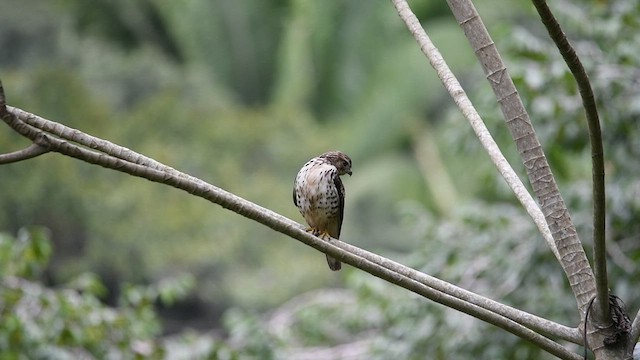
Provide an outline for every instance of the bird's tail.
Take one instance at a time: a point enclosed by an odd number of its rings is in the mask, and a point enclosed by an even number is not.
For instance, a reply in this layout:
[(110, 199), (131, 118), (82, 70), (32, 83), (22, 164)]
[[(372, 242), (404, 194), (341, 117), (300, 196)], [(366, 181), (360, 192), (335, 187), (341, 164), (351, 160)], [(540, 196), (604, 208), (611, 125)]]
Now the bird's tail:
[(329, 268), (333, 271), (337, 271), (341, 269), (341, 262), (334, 258), (328, 255), (326, 257)]

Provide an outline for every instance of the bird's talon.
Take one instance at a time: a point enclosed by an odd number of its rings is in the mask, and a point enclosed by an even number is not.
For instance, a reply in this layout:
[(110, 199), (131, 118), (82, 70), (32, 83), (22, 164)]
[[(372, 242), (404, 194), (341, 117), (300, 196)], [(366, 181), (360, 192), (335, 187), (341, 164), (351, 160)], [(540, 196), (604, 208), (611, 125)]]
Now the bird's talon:
[(310, 227), (305, 230), (305, 231), (315, 236), (318, 236), (319, 230), (313, 227)]

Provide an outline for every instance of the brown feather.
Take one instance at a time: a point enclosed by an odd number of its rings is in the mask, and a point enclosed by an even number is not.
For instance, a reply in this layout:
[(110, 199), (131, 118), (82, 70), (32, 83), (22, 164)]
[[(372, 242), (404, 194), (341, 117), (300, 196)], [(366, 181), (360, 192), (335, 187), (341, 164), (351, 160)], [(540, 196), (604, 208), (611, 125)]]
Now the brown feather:
[(293, 202), (296, 207), (298, 207), (297, 196), (296, 187), (294, 183), (293, 194)]
[[(327, 232), (332, 238), (339, 239), (343, 220), (344, 212), (344, 187), (340, 178), (338, 174), (336, 173), (333, 178), (334, 184), (338, 192), (339, 209), (336, 217), (329, 220), (327, 226)], [(333, 271), (337, 271), (341, 269), (341, 262), (331, 256), (327, 255), (326, 257), (329, 268)]]
[(344, 214), (344, 203), (345, 199), (344, 192), (344, 187), (340, 178), (336, 173), (332, 179), (338, 192), (338, 212), (335, 218), (329, 219), (327, 226), (327, 233), (332, 237), (339, 240)]

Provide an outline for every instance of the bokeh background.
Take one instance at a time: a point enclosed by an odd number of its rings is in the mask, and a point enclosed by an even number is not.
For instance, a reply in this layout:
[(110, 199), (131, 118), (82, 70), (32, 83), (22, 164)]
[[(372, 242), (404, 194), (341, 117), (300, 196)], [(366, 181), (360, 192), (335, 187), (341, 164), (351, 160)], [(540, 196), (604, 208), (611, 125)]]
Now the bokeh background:
[[(302, 223), (291, 197), (293, 177), (308, 159), (330, 149), (339, 149), (352, 156), (354, 176), (344, 179), (347, 195), (342, 239), (484, 295), (573, 327), (579, 323), (574, 301), (559, 265), (484, 153), (469, 126), (453, 104), (389, 1), (314, 0), (9, 0), (0, 4), (0, 72), (9, 104), (130, 148)], [(412, 295), (349, 267), (338, 273), (328, 271), (322, 254), (267, 228), (180, 191), (55, 154), (47, 154), (32, 160), (0, 166), (0, 251), (4, 289), (0, 291), (0, 345), (7, 354), (26, 354), (31, 358), (132, 358), (136, 356), (159, 358), (420, 359), (477, 358), (537, 359), (551, 357), (521, 340), (477, 320)], [(609, 265), (612, 290), (634, 311), (639, 307), (637, 263), (640, 259), (640, 120), (640, 36), (640, 5), (632, 1), (562, 1), (550, 4), (579, 52), (594, 85), (602, 119), (607, 172)], [(529, 2), (477, 1), (478, 8), (506, 62), (527, 107), (589, 256), (591, 247), (590, 157), (584, 116), (574, 83)], [(410, 4), (466, 90), (519, 175), (525, 174), (489, 87), (459, 27), (443, 1), (420, 0)], [(10, 152), (29, 144), (5, 125), (0, 132), (0, 152)]]

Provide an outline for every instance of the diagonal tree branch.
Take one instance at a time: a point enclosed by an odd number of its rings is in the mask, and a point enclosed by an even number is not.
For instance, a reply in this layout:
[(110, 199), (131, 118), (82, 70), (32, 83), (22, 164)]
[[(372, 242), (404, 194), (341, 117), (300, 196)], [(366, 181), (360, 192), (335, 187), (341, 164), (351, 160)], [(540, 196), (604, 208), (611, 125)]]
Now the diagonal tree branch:
[(471, 103), (464, 90), (420, 24), (417, 18), (412, 12), (405, 0), (392, 0), (397, 12), (419, 44), (422, 50), (456, 104), (467, 119), (490, 158), (515, 195), (534, 222), (547, 243), (558, 260), (562, 260), (544, 215), (502, 153), (489, 132), (481, 118)]
[(556, 19), (544, 0), (531, 0), (540, 16), (541, 20), (565, 61), (576, 81), (586, 114), (591, 149), (592, 161), (593, 203), (593, 211), (594, 271), (596, 279), (597, 299), (596, 304), (599, 308), (600, 322), (609, 323), (609, 294), (606, 265), (605, 224), (606, 211), (605, 198), (605, 175), (602, 137), (599, 118), (594, 94), (587, 74), (575, 51), (569, 42)]
[(35, 144), (31, 144), (31, 145), (24, 149), (4, 154), (0, 154), (0, 164), (9, 164), (7, 163), (17, 162), (33, 158), (48, 152), (49, 150), (40, 146)]
[[(50, 150), (88, 162), (175, 187), (211, 201), (248, 218), (259, 222), (321, 251), (388, 281), (398, 285), (432, 300), (466, 313), (502, 328), (536, 344), (547, 351), (563, 359), (578, 359), (577, 354), (571, 352), (555, 342), (535, 332), (540, 328), (544, 328), (547, 334), (578, 343), (581, 341), (578, 331), (500, 304), (426, 275), (374, 254), (341, 242), (326, 242), (304, 231), (303, 227), (289, 219), (216, 187), (160, 164), (154, 168), (128, 161), (145, 157), (103, 140), (102, 147), (115, 154), (120, 154), (121, 158), (88, 148), (95, 138), (58, 124), (65, 134), (76, 134), (78, 139), (82, 139), (81, 146), (52, 135), (33, 125), (51, 124), (48, 121), (18, 109), (0, 105), (0, 114), (5, 122), (15, 130), (35, 143)], [(439, 289), (453, 292), (450, 294)], [(171, 170), (165, 171), (158, 168)]]
[[(542, 212), (554, 239), (546, 241), (555, 243), (551, 247), (566, 274), (583, 318), (590, 300), (595, 292), (595, 283), (593, 274), (568, 212), (527, 114), (494, 44), (470, 1), (460, 0), (450, 0), (449, 4), (459, 23), (462, 27), (485, 71), (498, 100), (537, 197), (542, 207)], [(517, 177), (506, 161), (502, 162), (503, 158), (471, 103), (415, 16), (405, 0), (393, 0), (396, 9), (434, 68), (446, 88), (464, 115), (468, 118), (478, 137), (501, 173), (510, 185), (539, 228), (544, 228), (538, 223), (539, 218), (536, 214), (539, 208), (529, 207), (520, 189), (522, 185)], [(591, 333), (592, 344), (602, 344), (603, 338), (598, 332)], [(544, 236), (545, 231), (540, 229)]]
[(511, 134), (526, 169), (527, 174), (550, 229), (561, 256), (561, 265), (567, 276), (579, 309), (583, 318), (590, 300), (595, 294), (595, 283), (594, 276), (576, 230), (554, 178), (525, 108), (510, 77), (494, 43), (470, 0), (448, 0), (449, 5), (470, 43), (478, 59), (497, 98)]
[(636, 315), (633, 321), (629, 338), (629, 346), (627, 350), (629, 354), (633, 353), (634, 348), (637, 344), (640, 338), (640, 309), (636, 314)]
[[(335, 242), (341, 247), (370, 261), (378, 263), (393, 271), (400, 271), (403, 275), (439, 291), (451, 294), (455, 297), (504, 316), (539, 332), (565, 340), (580, 343), (581, 339), (576, 335), (575, 330), (504, 305), (455, 286), (446, 282), (406, 267), (402, 265), (383, 258), (342, 242)], [(132, 151), (106, 141), (42, 118), (16, 108), (9, 107), (11, 113), (15, 115), (32, 129), (40, 129), (44, 127), (48, 129), (56, 129), (58, 134), (64, 134), (68, 140), (75, 139), (81, 145), (97, 148), (113, 153), (119, 154), (118, 159), (131, 163), (145, 157)], [(154, 165), (153, 169), (170, 173), (175, 176), (206, 186), (212, 186), (200, 180), (150, 159), (145, 161)], [(31, 134), (25, 135), (39, 142), (37, 135)], [(91, 156), (106, 156), (96, 153)], [(77, 153), (83, 149), (75, 149)], [(114, 155), (112, 160), (117, 161)], [(49, 142), (44, 146), (50, 146)], [(52, 141), (51, 137), (46, 140)], [(99, 141), (100, 145), (96, 145)]]
[(386, 268), (443, 293), (450, 295), (456, 298), (501, 315), (527, 327), (546, 336), (558, 338), (578, 344), (582, 344), (583, 340), (577, 329), (570, 328), (511, 307), (461, 288), (439, 279), (400, 264), (391, 260), (366, 251), (344, 242), (338, 242), (338, 246), (350, 252), (357, 254), (363, 258), (375, 263), (380, 264)]

